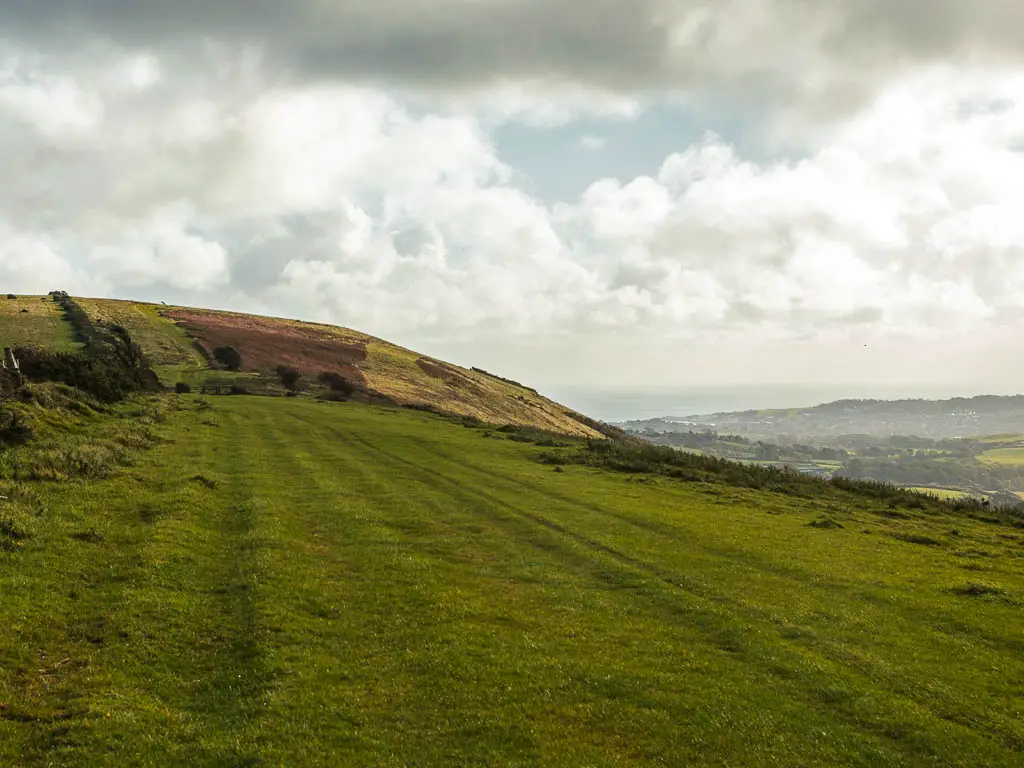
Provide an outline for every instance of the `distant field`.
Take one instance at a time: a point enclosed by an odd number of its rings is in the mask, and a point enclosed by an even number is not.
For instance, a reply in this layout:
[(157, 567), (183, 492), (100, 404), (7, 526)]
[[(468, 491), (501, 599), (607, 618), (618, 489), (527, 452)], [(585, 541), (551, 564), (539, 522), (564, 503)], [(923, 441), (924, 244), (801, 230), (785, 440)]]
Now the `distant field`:
[(72, 339), (70, 327), (64, 322), (60, 309), (47, 297), (20, 297), (16, 299), (7, 299), (4, 294), (0, 294), (0, 346), (5, 347), (34, 346), (61, 351), (71, 350), (76, 346)]
[(971, 495), (964, 491), (924, 487), (911, 487), (907, 489), (918, 492), (928, 494), (941, 499), (951, 499), (966, 498)]
[(1003, 465), (1024, 465), (1024, 446), (1017, 448), (1003, 448), (986, 451), (979, 456), (979, 460), (987, 463)]
[(1024, 611), (1024, 531), (944, 513), (896, 514), (886, 505), (852, 497), (815, 499), (567, 466), (559, 472), (537, 460), (544, 449), (412, 411), (277, 398), (164, 398), (170, 406), (136, 405), (163, 440), (110, 479), (1, 487), (32, 536), (0, 539), (0, 765), (443, 766), (1020, 766), (1024, 757)]

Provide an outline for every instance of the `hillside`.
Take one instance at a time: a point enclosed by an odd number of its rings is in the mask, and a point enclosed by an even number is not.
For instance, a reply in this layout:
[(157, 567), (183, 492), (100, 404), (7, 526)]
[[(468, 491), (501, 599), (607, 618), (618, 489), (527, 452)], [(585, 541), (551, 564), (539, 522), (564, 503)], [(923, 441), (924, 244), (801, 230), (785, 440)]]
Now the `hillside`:
[(814, 495), (738, 487), (710, 477), (698, 483), (634, 471), (613, 472), (571, 462), (572, 447), (542, 447), (429, 414), (300, 398), (160, 396), (107, 409), (74, 402), (60, 390), (39, 390), (26, 410), (40, 418), (36, 442), (0, 456), (0, 765), (400, 765), (1018, 766), (1022, 756), (1024, 532), (1005, 521), (808, 485)]
[[(22, 351), (22, 374), (0, 369), (0, 710), (0, 766), (210, 765), (829, 766), (1018, 766), (1024, 751), (1021, 686), (1024, 675), (1024, 516), (981, 499), (942, 500), (848, 477), (823, 481), (756, 462), (742, 464), (633, 440), (587, 439), (586, 420), (515, 383), (443, 363), (346, 329), (227, 313), (58, 296), (11, 299), (0, 319), (5, 345), (33, 344), (53, 352)], [(1008, 468), (1021, 461), (1019, 435), (987, 441), (979, 462)], [(220, 371), (208, 358), (225, 344), (239, 351), (243, 371)], [(282, 365), (302, 375), (292, 397), (283, 396)], [(351, 386), (329, 390), (318, 378), (325, 370)]]
[[(73, 298), (94, 322), (120, 325), (129, 331), (165, 384), (188, 383), (191, 387), (224, 390), (233, 387), (255, 392), (284, 393), (276, 373), (278, 366), (288, 366), (300, 373), (299, 391), (315, 394), (328, 391), (319, 379), (324, 372), (340, 375), (355, 389), (347, 396), (357, 401), (427, 407), (496, 424), (526, 426), (579, 436), (601, 436), (589, 419), (540, 395), (533, 389), (480, 370), (462, 368), (346, 328), (234, 313), (124, 301)], [(70, 348), (73, 333), (53, 302), (42, 296), (0, 301), (0, 340), (3, 346), (41, 346), (45, 348)], [(234, 347), (241, 355), (242, 367), (238, 374), (224, 371), (212, 361), (217, 347)]]

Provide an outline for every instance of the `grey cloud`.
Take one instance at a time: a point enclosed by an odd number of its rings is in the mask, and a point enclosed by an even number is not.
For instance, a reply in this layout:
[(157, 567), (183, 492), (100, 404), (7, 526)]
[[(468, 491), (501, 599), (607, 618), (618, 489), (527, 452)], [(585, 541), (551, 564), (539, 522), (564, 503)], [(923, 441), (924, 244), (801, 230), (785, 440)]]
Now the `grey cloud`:
[[(639, 94), (672, 91), (716, 93), (722, 87), (754, 103), (809, 99), (825, 110), (863, 96), (878, 77), (905, 64), (979, 50), (1016, 56), (1024, 52), (1024, 5), (998, 0), (862, 0), (746, 0), (740, 1), (614, 0), (434, 0), (346, 0), (342, 2), (259, 0), (212, 2), (205, 0), (8, 0), (0, 6), (0, 29), (12, 38), (64, 45), (103, 38), (126, 46), (168, 46), (206, 40), (258, 46), (281, 70), (299, 78), (336, 78), (411, 89), (464, 90), (522, 81), (569, 83), (620, 93)], [(804, 82), (813, 70), (816, 83)]]
[(0, 27), (21, 38), (72, 40), (84, 29), (126, 45), (153, 45), (203, 39), (264, 45), (269, 55), (307, 75), (331, 76), (401, 84), (454, 86), (490, 83), (506, 79), (561, 77), (623, 89), (665, 74), (665, 51), (669, 31), (659, 21), (672, 6), (663, 0), (563, 2), (554, 4), (540, 0), (465, 2), (458, 0), (412, 3), (407, 0), (351, 0), (341, 3), (246, 1), (211, 3), (199, 0), (170, 3), (151, 0), (88, 3), (74, 0), (41, 0), (0, 7)]

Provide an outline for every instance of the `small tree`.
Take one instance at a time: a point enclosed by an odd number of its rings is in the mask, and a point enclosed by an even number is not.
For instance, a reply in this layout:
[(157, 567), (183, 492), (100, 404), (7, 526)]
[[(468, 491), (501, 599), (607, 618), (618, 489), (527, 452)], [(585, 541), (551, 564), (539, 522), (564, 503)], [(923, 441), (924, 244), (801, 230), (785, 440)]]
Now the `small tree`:
[(242, 366), (242, 358), (240, 354), (234, 347), (228, 346), (222, 346), (216, 348), (213, 353), (214, 359), (228, 370), (236, 372), (241, 370)]
[(276, 371), (278, 376), (285, 388), (290, 391), (295, 391), (299, 380), (301, 379), (301, 373), (297, 370), (289, 366), (283, 365), (278, 365)]

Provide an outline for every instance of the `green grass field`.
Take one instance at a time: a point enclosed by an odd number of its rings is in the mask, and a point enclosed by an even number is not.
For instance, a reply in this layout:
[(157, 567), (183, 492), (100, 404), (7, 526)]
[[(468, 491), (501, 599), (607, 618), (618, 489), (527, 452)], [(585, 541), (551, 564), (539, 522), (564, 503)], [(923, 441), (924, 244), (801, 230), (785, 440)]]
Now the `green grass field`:
[(1017, 448), (1002, 448), (986, 451), (979, 456), (979, 460), (986, 463), (1001, 465), (1024, 465), (1024, 447)]
[[(820, 500), (568, 466), (559, 471), (536, 460), (541, 449), (433, 416), (401, 410), (285, 399), (168, 397), (121, 408), (122, 422), (101, 413), (53, 429), (87, 455), (92, 441), (125, 444), (121, 422), (161, 439), (107, 479), (0, 484), (0, 622), (0, 766), (214, 765), (231, 766), (633, 765), (786, 766), (1020, 766), (1024, 760), (1024, 534), (1010, 526), (927, 511), (916, 516), (837, 494)], [(26, 471), (10, 456), (0, 462), (0, 476)]]
[(924, 494), (930, 495), (940, 499), (957, 499), (966, 498), (971, 495), (967, 492), (955, 490), (929, 487), (911, 487), (907, 490), (915, 491)]
[(63, 319), (60, 309), (46, 297), (20, 297), (16, 299), (7, 299), (0, 295), (0, 346), (13, 348), (30, 346), (44, 348), (56, 351), (68, 351), (76, 347), (72, 340), (71, 329)]

